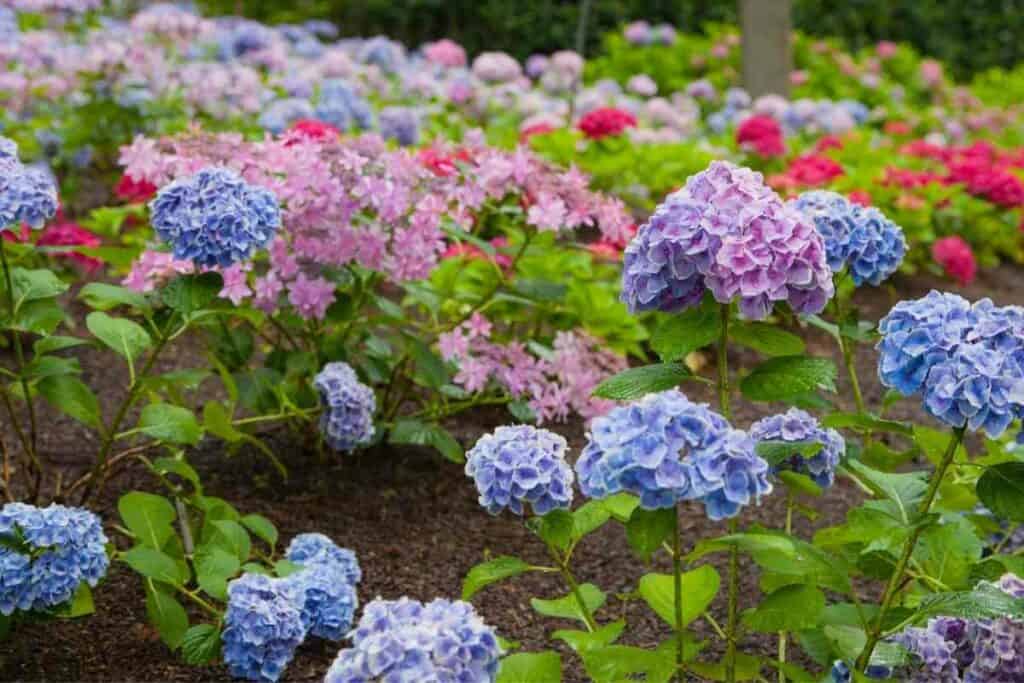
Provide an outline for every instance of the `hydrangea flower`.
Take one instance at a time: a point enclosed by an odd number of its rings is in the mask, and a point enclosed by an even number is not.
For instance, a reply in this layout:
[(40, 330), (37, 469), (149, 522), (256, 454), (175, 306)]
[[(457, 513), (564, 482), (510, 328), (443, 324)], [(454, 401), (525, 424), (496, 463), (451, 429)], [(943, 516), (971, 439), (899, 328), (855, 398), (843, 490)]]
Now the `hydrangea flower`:
[(359, 381), (353, 369), (344, 362), (334, 362), (326, 364), (314, 379), (314, 386), (319, 393), (323, 412), (320, 419), (320, 430), (329, 446), (338, 451), (350, 452), (358, 446), (368, 443), (374, 435), (373, 416), (376, 406), (374, 393), (369, 387)]
[(105, 548), (107, 540), (98, 517), (89, 511), (55, 504), (42, 508), (20, 503), (8, 503), (0, 511), (0, 614), (10, 616), (14, 611), (44, 610), (62, 605), (72, 599), (79, 586), (84, 582), (94, 587), (106, 573), (109, 563)]
[(819, 313), (834, 293), (832, 274), (826, 262), (824, 245), (820, 235), (800, 213), (789, 207), (764, 183), (761, 174), (718, 160), (707, 169), (689, 178), (684, 188), (667, 197), (625, 250), (622, 298), (633, 312), (647, 310), (678, 311), (698, 304), (708, 288), (718, 302), (727, 303), (738, 298), (741, 313), (748, 319), (765, 319), (776, 301), (785, 301), (797, 313)]
[(474, 479), (479, 494), (479, 503), (492, 514), (497, 514), (506, 508), (519, 515), (524, 514), (524, 503), (530, 503), (535, 515), (543, 515), (554, 509), (569, 509), (573, 495), (573, 472), (565, 460), (567, 443), (563, 436), (527, 425), (499, 427), (493, 434), (484, 435), (467, 454), (466, 474)]
[(280, 134), (297, 121), (312, 118), (314, 109), (307, 99), (294, 97), (275, 100), (268, 105), (259, 118), (259, 125), (273, 134)]
[(901, 228), (888, 219), (876, 208), (858, 206), (841, 195), (826, 190), (814, 190), (801, 195), (790, 203), (811, 220), (823, 238), (829, 267), (836, 272), (846, 268), (857, 286), (867, 283), (878, 286), (898, 269), (906, 253), (907, 245)]
[(276, 197), (268, 190), (248, 184), (234, 172), (225, 168), (206, 168), (192, 176), (177, 180), (164, 187), (150, 203), (151, 222), (158, 235), (173, 247), (174, 257), (192, 261), (199, 266), (210, 267), (218, 266), (225, 267), (248, 259), (254, 251), (269, 244), (281, 224), (280, 211)]
[(331, 125), (342, 132), (354, 127), (365, 130), (371, 127), (373, 122), (372, 110), (368, 102), (357, 94), (353, 88), (344, 80), (336, 79), (329, 79), (321, 85), (319, 99), (314, 112), (315, 118)]
[(973, 659), (967, 639), (967, 620), (955, 618), (942, 617), (930, 619), (926, 628), (911, 627), (892, 639), (909, 651), (914, 662), (913, 670), (907, 680), (911, 683), (961, 683), (957, 651), (963, 651), (961, 658)]
[(1024, 413), (1024, 309), (1017, 307), (999, 308), (986, 298), (972, 305), (957, 295), (932, 291), (924, 298), (898, 303), (878, 325), (882, 337), (877, 347), (880, 352), (879, 375), (882, 383), (906, 396), (922, 393), (925, 409), (936, 418), (953, 427), (985, 431), (992, 439), (1000, 436), (1013, 419)]
[(402, 146), (408, 146), (415, 145), (419, 139), (419, 119), (414, 108), (393, 106), (383, 108), (379, 115), (379, 127), (381, 135), (384, 139), (392, 139)]
[(326, 675), (325, 683), (353, 683), (360, 681), (469, 681), (476, 683), (492, 683), (496, 680), (501, 649), (494, 631), (483, 622), (469, 603), (437, 599), (425, 605), (408, 598), (388, 602), (379, 598), (366, 606), (358, 625), (350, 634), (353, 646), (341, 651)]
[(225, 627), (221, 635), (223, 658), (232, 676), (252, 681), (277, 681), (306, 635), (306, 629), (300, 608), (301, 602), (293, 587), (284, 580), (263, 575), (246, 573), (228, 584), (228, 603), (224, 621)]
[(766, 417), (754, 423), (748, 431), (756, 443), (767, 441), (802, 442), (816, 442), (823, 446), (814, 456), (806, 458), (798, 453), (776, 465), (774, 470), (789, 470), (808, 476), (821, 487), (831, 486), (834, 481), (835, 471), (845, 452), (845, 442), (842, 437), (836, 430), (822, 428), (816, 418), (801, 409), (793, 408), (783, 414)]
[(358, 606), (358, 599), (355, 585), (346, 574), (342, 565), (312, 563), (284, 579), (287, 590), (298, 596), (296, 604), (300, 607), (302, 623), (311, 635), (335, 641), (342, 639), (352, 624), (355, 611)]
[(16, 144), (8, 138), (0, 136), (0, 232), (26, 224), (35, 229), (42, 227), (46, 220), (53, 217), (57, 208), (57, 190), (52, 178), (40, 169), (24, 166), (17, 157), (18, 148)]
[(339, 569), (347, 582), (353, 584), (358, 584), (362, 577), (361, 569), (355, 553), (349, 549), (340, 547), (324, 534), (316, 533), (304, 533), (294, 537), (287, 548), (284, 557), (289, 561), (303, 566), (326, 565)]
[(676, 389), (648, 395), (633, 404), (617, 407), (606, 415), (593, 420), (586, 445), (575, 467), (580, 486), (586, 496), (601, 499), (624, 491), (640, 496), (640, 505), (646, 509), (671, 507), (681, 500), (703, 500), (708, 516), (717, 520), (735, 515), (741, 507), (771, 492), (767, 463), (756, 454), (753, 440), (743, 432), (731, 428), (727, 421), (704, 404), (693, 403)]

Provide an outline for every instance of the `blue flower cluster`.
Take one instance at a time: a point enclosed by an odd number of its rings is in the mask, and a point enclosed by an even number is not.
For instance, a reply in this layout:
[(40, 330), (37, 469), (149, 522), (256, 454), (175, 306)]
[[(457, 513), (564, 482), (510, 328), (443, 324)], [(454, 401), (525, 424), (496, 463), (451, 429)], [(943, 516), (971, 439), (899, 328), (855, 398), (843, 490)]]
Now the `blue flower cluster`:
[(314, 110), (315, 118), (331, 125), (341, 131), (347, 131), (353, 127), (364, 130), (371, 128), (373, 124), (373, 116), (371, 107), (366, 100), (359, 96), (346, 81), (338, 79), (330, 79), (321, 84), (318, 102)]
[(492, 683), (496, 680), (501, 650), (495, 632), (481, 620), (469, 603), (439, 599), (424, 605), (407, 597), (395, 601), (375, 600), (366, 606), (357, 628), (351, 632), (352, 647), (341, 651), (325, 677), (325, 683), (350, 683), (376, 681), (461, 681), (476, 683)]
[(314, 387), (319, 393), (323, 410), (320, 420), (320, 430), (327, 444), (336, 451), (352, 452), (356, 447), (368, 443), (374, 435), (373, 415), (376, 408), (374, 392), (359, 381), (354, 370), (344, 362), (333, 362), (325, 365), (314, 379)]
[(225, 628), (221, 635), (223, 658), (232, 676), (252, 681), (277, 681), (306, 635), (306, 630), (293, 586), (284, 580), (257, 574), (248, 573), (228, 583), (228, 602), (225, 618)]
[(788, 470), (806, 475), (821, 487), (831, 486), (834, 481), (835, 471), (845, 453), (845, 442), (842, 437), (835, 429), (823, 429), (816, 419), (807, 412), (797, 408), (793, 408), (783, 414), (766, 417), (754, 423), (748, 432), (757, 444), (766, 441), (777, 441), (821, 444), (822, 449), (809, 458), (797, 453), (775, 465), (774, 470)]
[(415, 145), (419, 139), (419, 118), (416, 110), (410, 107), (391, 106), (381, 109), (379, 116), (379, 132), (384, 139), (392, 139), (402, 146), (408, 146)]
[(316, 533), (304, 533), (294, 537), (286, 550), (285, 557), (288, 561), (305, 566), (316, 564), (331, 565), (338, 569), (346, 581), (352, 584), (358, 584), (362, 577), (361, 569), (355, 553), (349, 549), (340, 547), (324, 534)]
[(960, 666), (969, 666), (974, 657), (968, 638), (968, 621), (958, 618), (940, 617), (930, 619), (926, 628), (911, 627), (892, 639), (912, 654), (913, 666), (906, 679), (912, 683), (961, 683)]
[(576, 465), (580, 486), (586, 496), (601, 499), (623, 491), (639, 495), (642, 508), (651, 509), (670, 507), (682, 500), (703, 500), (709, 518), (716, 520), (734, 516), (741, 507), (771, 492), (768, 462), (756, 455), (754, 441), (744, 432), (732, 428), (722, 416), (710, 410), (706, 404), (694, 404), (676, 389), (648, 395), (632, 404), (615, 408), (608, 414), (593, 420), (586, 445)]
[(14, 611), (44, 610), (62, 605), (71, 599), (83, 581), (94, 587), (106, 573), (109, 563), (105, 548), (107, 540), (98, 517), (89, 511), (55, 504), (42, 508), (20, 503), (9, 503), (0, 510), (0, 614), (10, 616)]
[(506, 508), (519, 515), (524, 514), (524, 503), (529, 503), (535, 515), (543, 515), (554, 509), (569, 509), (573, 496), (573, 472), (565, 460), (567, 442), (563, 437), (546, 430), (526, 425), (500, 427), (492, 434), (484, 435), (467, 454), (466, 475), (473, 477), (478, 491), (480, 504), (492, 514), (497, 514)]
[(405, 49), (400, 43), (391, 40), (384, 36), (377, 36), (366, 40), (360, 45), (357, 56), (358, 60), (364, 64), (371, 64), (376, 66), (386, 73), (394, 73), (406, 60)]
[(985, 431), (992, 439), (1000, 436), (1015, 417), (1024, 415), (1024, 307), (996, 307), (990, 300), (984, 299), (972, 305), (960, 296), (932, 291), (924, 298), (898, 303), (878, 325), (882, 336), (877, 348), (880, 352), (879, 375), (882, 383), (906, 396), (922, 393), (925, 410), (949, 426)]
[(36, 229), (55, 214), (57, 207), (57, 189), (52, 179), (39, 169), (22, 165), (17, 156), (17, 144), (5, 137), (0, 137), (0, 232), (12, 227), (19, 227), (24, 223)]
[(298, 596), (304, 624), (312, 635), (331, 640), (340, 640), (351, 626), (358, 601), (356, 586), (361, 579), (361, 572), (355, 553), (347, 548), (341, 548), (323, 534), (308, 533), (296, 536), (286, 549), (285, 558), (304, 568), (284, 579)]
[(151, 222), (158, 235), (172, 246), (175, 258), (192, 261), (202, 267), (226, 267), (249, 258), (255, 250), (267, 246), (281, 225), (280, 209), (276, 198), (270, 191), (247, 183), (233, 171), (223, 168), (207, 168), (190, 177), (179, 179), (164, 187), (150, 203)]
[(266, 107), (259, 118), (259, 125), (273, 134), (280, 134), (298, 120), (312, 118), (314, 114), (312, 105), (306, 99), (295, 97), (275, 100)]
[(857, 286), (867, 283), (878, 286), (898, 269), (906, 253), (907, 245), (901, 228), (887, 218), (876, 208), (857, 205), (838, 193), (822, 190), (813, 190), (802, 194), (789, 203), (812, 220), (817, 230), (823, 237), (829, 267), (836, 273), (846, 268)]

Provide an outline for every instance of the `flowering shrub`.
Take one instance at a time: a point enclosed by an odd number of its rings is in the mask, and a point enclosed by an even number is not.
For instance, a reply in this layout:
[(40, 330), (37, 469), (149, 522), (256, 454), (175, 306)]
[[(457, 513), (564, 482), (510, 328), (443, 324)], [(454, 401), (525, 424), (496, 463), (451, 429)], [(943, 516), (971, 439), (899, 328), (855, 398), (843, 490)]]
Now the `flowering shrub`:
[(306, 631), (301, 612), (285, 583), (280, 580), (256, 574), (247, 574), (227, 584), (228, 604), (225, 616), (225, 628), (222, 635), (224, 659), (233, 677), (254, 681), (276, 681), (284, 670), (304, 636)]
[(976, 259), (970, 247), (961, 237), (953, 235), (939, 239), (932, 246), (932, 255), (934, 259), (943, 269), (945, 273), (962, 285), (969, 285), (975, 279), (977, 268)]

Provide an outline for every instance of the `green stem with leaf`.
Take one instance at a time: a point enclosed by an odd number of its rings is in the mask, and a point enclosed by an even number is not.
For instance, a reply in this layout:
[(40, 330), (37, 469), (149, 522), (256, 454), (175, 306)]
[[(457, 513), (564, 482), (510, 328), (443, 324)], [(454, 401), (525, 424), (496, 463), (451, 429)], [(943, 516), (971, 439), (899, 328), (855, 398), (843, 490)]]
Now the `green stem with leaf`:
[(683, 560), (678, 515), (678, 510), (673, 506), (672, 511), (673, 520), (672, 529), (672, 546), (674, 589), (674, 610), (676, 637), (676, 676), (680, 682), (684, 681), (685, 663), (685, 648), (682, 587), (682, 580)]
[[(730, 546), (728, 586), (728, 615), (726, 627), (727, 638), (725, 664), (725, 676), (727, 683), (736, 683), (736, 661), (737, 653), (739, 574), (739, 548), (735, 543)], [(720, 309), (721, 326), (718, 349), (718, 394), (720, 411), (727, 420), (731, 419), (730, 394), (728, 367), (728, 340), (730, 316), (730, 306), (724, 303)], [(736, 534), (738, 530), (738, 522), (734, 517), (729, 524), (729, 534)]]
[[(787, 501), (785, 525), (785, 532), (787, 537), (792, 536), (792, 527), (794, 507), (794, 494), (790, 489), (787, 493)], [(787, 631), (780, 631), (778, 638), (778, 660), (781, 666), (786, 663), (787, 647)], [(778, 672), (778, 679), (779, 683), (786, 683), (787, 678), (784, 669), (780, 666)]]
[(858, 413), (862, 415), (867, 415), (866, 406), (856, 370), (854, 348), (842, 331), (845, 312), (842, 304), (841, 296), (837, 295), (832, 301), (836, 319), (836, 335), (850, 383)]
[(565, 581), (579, 608), (589, 633), (597, 630), (597, 623), (583, 596), (581, 589), (572, 572), (569, 565), (570, 556), (568, 553), (564, 556), (552, 545), (548, 544), (549, 551)]

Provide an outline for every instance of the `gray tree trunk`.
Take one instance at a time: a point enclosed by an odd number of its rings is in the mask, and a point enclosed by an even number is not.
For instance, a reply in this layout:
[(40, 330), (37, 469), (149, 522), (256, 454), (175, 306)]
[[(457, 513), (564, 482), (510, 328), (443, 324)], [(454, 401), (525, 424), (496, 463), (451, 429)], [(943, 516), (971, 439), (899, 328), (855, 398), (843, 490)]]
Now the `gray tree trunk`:
[(789, 91), (789, 75), (792, 68), (791, 37), (792, 30), (791, 13), (791, 0), (739, 0), (742, 37), (743, 84), (753, 97), (770, 93), (787, 96)]

